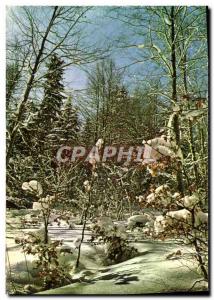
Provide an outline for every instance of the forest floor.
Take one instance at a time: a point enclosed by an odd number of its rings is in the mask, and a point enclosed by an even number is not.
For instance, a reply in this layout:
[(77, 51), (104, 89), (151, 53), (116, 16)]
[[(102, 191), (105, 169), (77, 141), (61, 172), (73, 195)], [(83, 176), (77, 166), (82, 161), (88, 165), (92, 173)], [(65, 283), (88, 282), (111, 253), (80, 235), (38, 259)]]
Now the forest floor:
[[(104, 249), (104, 245), (94, 245), (90, 243), (91, 232), (87, 228), (83, 242), (79, 268), (72, 276), (73, 283), (69, 285), (54, 289), (40, 292), (40, 294), (99, 294), (148, 294), (178, 292), (188, 292), (196, 280), (201, 279), (197, 271), (197, 265), (191, 258), (192, 249), (181, 244), (181, 242), (169, 240), (165, 241), (149, 240), (144, 237), (140, 231), (136, 230), (129, 233), (130, 240), (130, 244), (139, 250), (139, 255), (124, 262), (108, 266), (103, 266)], [(16, 211), (10, 210), (7, 214), (7, 272), (10, 268), (8, 275), (17, 289), (22, 289), (26, 284), (31, 284), (39, 288), (41, 285), (41, 280), (37, 275), (37, 271), (33, 267), (33, 261), (35, 258), (31, 255), (24, 255), (19, 245), (15, 243), (14, 238), (30, 231), (35, 231), (39, 228), (20, 228), (20, 216), (32, 213), (32, 210), (26, 210)], [(69, 229), (64, 227), (52, 226), (49, 227), (49, 235), (52, 240), (63, 239), (63, 243), (74, 248), (73, 242), (76, 238), (81, 236), (82, 226), (76, 224), (74, 229)], [(73, 254), (66, 254), (63, 258), (64, 262), (71, 264), (76, 261), (77, 251), (73, 250)], [(207, 288), (205, 283), (201, 281), (194, 286), (193, 291), (205, 291)], [(167, 260), (167, 255), (178, 250), (181, 250), (182, 255)]]

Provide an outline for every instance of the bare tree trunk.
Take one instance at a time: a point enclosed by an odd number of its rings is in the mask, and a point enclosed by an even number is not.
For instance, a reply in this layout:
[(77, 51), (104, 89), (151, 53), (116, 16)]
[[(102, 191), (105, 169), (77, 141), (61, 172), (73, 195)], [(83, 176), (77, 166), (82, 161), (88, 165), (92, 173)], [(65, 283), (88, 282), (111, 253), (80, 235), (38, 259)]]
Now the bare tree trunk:
[(99, 88), (99, 81), (98, 84), (98, 88), (96, 90), (96, 102), (97, 100), (96, 107), (96, 122), (95, 127), (96, 125), (95, 132), (95, 138), (94, 142), (96, 143), (98, 139), (99, 127), (99, 111), (100, 107), (99, 109), (100, 103)]
[(81, 251), (81, 246), (84, 239), (84, 236), (86, 225), (87, 220), (88, 212), (90, 205), (90, 200), (91, 196), (89, 191), (89, 199), (88, 204), (85, 210), (84, 215), (83, 227), (81, 237), (80, 244), (78, 248), (78, 253), (76, 262), (75, 267), (76, 268), (78, 268), (80, 259)]
[(82, 232), (80, 244), (78, 248), (78, 254), (76, 262), (75, 268), (78, 268), (80, 259), (81, 251), (81, 246), (84, 239), (84, 234), (87, 220), (87, 216), (85, 214), (85, 218), (84, 220)]
[[(84, 235), (87, 221), (88, 213), (89, 209), (91, 205), (91, 191), (89, 191), (88, 196), (88, 202), (84, 212), (84, 216), (83, 227), (81, 237), (80, 244), (78, 248), (78, 253), (76, 262), (75, 267), (76, 268), (78, 268), (80, 259), (81, 251), (81, 246), (84, 239)], [(92, 179), (91, 186), (91, 190), (93, 185), (93, 181)]]
[[(198, 185), (199, 179), (198, 170), (197, 166), (195, 162), (196, 162), (196, 154), (194, 142), (193, 133), (192, 124), (190, 120), (188, 122), (189, 131), (190, 145), (190, 147), (192, 156), (194, 172), (195, 177), (196, 181), (197, 186)], [(183, 64), (183, 75), (184, 85), (185, 93), (187, 96), (188, 92), (187, 78), (187, 74), (186, 63), (187, 63), (186, 54), (184, 55)], [(188, 101), (188, 109), (190, 109), (190, 105)]]
[(48, 242), (48, 224), (49, 223), (45, 222), (44, 233), (44, 243), (47, 244)]
[[(172, 44), (171, 49), (171, 54), (172, 74), (172, 100), (177, 103), (177, 83), (176, 64), (176, 59), (175, 40), (175, 21), (174, 12), (174, 8), (172, 5), (171, 10), (171, 40)], [(184, 195), (183, 179), (182, 174), (182, 167), (181, 163), (178, 164), (177, 173), (177, 179), (178, 191), (182, 194), (180, 195)], [(178, 114), (176, 114), (174, 120), (174, 129), (177, 146), (180, 147), (180, 129), (179, 118)]]
[[(204, 260), (199, 246), (198, 244), (198, 240), (196, 236), (195, 235), (193, 242), (192, 242), (194, 246), (197, 259), (199, 263), (199, 267), (200, 267), (202, 273), (205, 280), (208, 281), (208, 274), (207, 269), (206, 269)], [(191, 212), (192, 227), (194, 231), (195, 228), (195, 209), (193, 208)]]
[(43, 235), (44, 241), (45, 242), (43, 243), (48, 244), (48, 225), (50, 214), (50, 213), (49, 211), (46, 215), (45, 211), (42, 211), (43, 217), (44, 233), (44, 237)]

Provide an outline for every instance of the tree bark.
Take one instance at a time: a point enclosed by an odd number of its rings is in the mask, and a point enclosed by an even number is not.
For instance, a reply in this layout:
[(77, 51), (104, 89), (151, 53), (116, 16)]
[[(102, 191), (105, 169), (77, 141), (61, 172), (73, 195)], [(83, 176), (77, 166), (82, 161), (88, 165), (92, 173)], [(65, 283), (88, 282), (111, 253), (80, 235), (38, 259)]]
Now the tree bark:
[[(196, 163), (196, 152), (194, 142), (193, 133), (192, 124), (190, 120), (188, 122), (189, 131), (190, 145), (190, 146), (192, 157), (192, 159), (194, 163), (193, 165), (195, 178), (196, 179), (196, 183), (198, 186), (199, 180), (198, 169)], [(188, 94), (187, 75), (186, 62), (187, 64), (186, 54), (184, 55), (183, 64), (183, 77), (185, 93), (187, 96)], [(190, 109), (190, 105), (188, 100), (187, 100), (188, 102), (188, 106), (187, 104), (188, 109)]]
[[(172, 75), (172, 99), (174, 102), (178, 102), (177, 97), (177, 83), (176, 64), (176, 57), (175, 38), (175, 23), (174, 8), (172, 5), (171, 10), (171, 55)], [(177, 182), (178, 190), (182, 196), (183, 194), (184, 196), (183, 177), (182, 171), (182, 167), (181, 163), (178, 163), (177, 174)], [(174, 124), (173, 124), (176, 142), (179, 148), (180, 146), (180, 130), (179, 117), (177, 113), (174, 118)]]

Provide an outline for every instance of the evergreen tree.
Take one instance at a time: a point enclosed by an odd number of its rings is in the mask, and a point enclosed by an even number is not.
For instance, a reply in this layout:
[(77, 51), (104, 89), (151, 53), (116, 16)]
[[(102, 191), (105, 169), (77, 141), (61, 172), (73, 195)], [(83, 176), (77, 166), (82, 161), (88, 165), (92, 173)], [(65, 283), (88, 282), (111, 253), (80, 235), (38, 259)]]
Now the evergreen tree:
[(78, 140), (79, 124), (77, 112), (72, 103), (72, 98), (69, 96), (67, 100), (63, 106), (61, 107), (60, 116), (59, 114), (58, 119), (55, 123), (55, 125), (48, 136), (49, 141), (51, 141), (51, 143), (54, 149), (55, 149), (63, 145), (73, 145)]
[(88, 145), (93, 145), (96, 141), (95, 132), (96, 134), (95, 123), (95, 118), (92, 116), (91, 116), (87, 118), (85, 122), (84, 127), (82, 134), (82, 139), (85, 145), (90, 146)]
[(72, 98), (70, 97), (68, 97), (68, 99), (65, 104), (63, 108), (62, 115), (62, 128), (64, 129), (63, 136), (64, 142), (69, 143), (73, 143), (77, 141), (78, 137), (79, 128), (80, 124), (79, 124), (77, 112), (72, 103)]
[(55, 127), (59, 119), (61, 106), (62, 106), (64, 97), (63, 92), (64, 88), (62, 83), (63, 75), (63, 70), (62, 68), (63, 62), (56, 54), (52, 55), (52, 56), (48, 65), (48, 71), (45, 77), (46, 79), (44, 93), (44, 98), (41, 105), (38, 115), (37, 122), (37, 141), (40, 149), (45, 148), (49, 148), (50, 141), (48, 137), (51, 133)]

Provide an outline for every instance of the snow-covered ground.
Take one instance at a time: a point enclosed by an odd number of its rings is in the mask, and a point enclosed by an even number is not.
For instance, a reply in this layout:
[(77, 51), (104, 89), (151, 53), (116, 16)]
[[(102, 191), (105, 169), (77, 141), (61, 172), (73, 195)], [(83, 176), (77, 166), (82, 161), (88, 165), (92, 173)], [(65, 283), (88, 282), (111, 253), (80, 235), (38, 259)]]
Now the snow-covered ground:
[[(73, 281), (70, 285), (51, 290), (41, 292), (41, 294), (145, 294), (152, 293), (187, 292), (193, 284), (200, 276), (196, 271), (197, 267), (191, 256), (192, 250), (188, 247), (174, 241), (154, 241), (143, 238), (142, 233), (130, 233), (130, 244), (139, 250), (139, 256), (118, 264), (104, 267), (102, 261), (104, 250), (103, 245), (93, 245), (89, 242), (91, 235), (87, 228), (82, 248), (79, 271), (72, 275)], [(19, 236), (31, 230), (35, 231), (36, 229), (18, 229), (19, 217), (13, 218), (8, 215), (7, 221), (10, 225), (8, 223), (7, 236), (7, 257), (9, 257), (12, 278), (15, 282), (23, 284), (33, 283), (39, 285), (38, 278), (35, 280), (36, 271), (32, 267), (33, 256), (29, 255), (26, 257), (27, 261), (27, 267), (25, 257), (19, 245), (15, 244), (14, 237)], [(81, 236), (82, 225), (75, 225), (75, 229), (69, 229), (65, 227), (49, 226), (49, 234), (52, 240), (57, 239), (63, 240), (63, 243), (73, 247), (73, 242), (76, 238)], [(75, 249), (72, 254), (66, 254), (65, 260), (69, 262), (75, 262), (77, 254)], [(200, 282), (195, 286), (194, 290), (205, 290), (206, 286), (204, 282)], [(181, 254), (167, 259), (168, 254), (180, 250)], [(30, 270), (30, 276), (26, 269)]]

